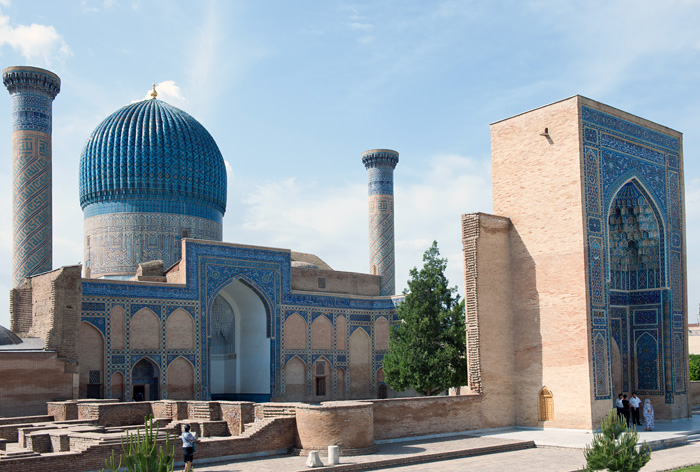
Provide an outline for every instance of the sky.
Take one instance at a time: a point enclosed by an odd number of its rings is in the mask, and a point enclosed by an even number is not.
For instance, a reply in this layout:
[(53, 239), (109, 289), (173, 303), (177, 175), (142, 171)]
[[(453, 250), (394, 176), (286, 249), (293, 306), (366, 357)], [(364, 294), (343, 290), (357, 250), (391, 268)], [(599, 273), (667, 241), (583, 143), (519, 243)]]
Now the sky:
[[(363, 151), (378, 148), (395, 149), (401, 156), (395, 174), (396, 285), (399, 292), (405, 288), (410, 268), (422, 265), (422, 254), (435, 239), (448, 262), (447, 277), (463, 293), (461, 214), (492, 211), (489, 123), (578, 94), (664, 125), (684, 133), (689, 322), (697, 320), (700, 292), (692, 289), (700, 284), (700, 133), (700, 0), (569, 1), (563, 0), (446, 1), (434, 0), (309, 1), (253, 0), (231, 1), (0, 0), (0, 62), (3, 67), (25, 65), (46, 68), (59, 75), (63, 84), (53, 106), (53, 268), (82, 262), (82, 216), (78, 193), (78, 170), (81, 151), (90, 133), (106, 117), (123, 106), (146, 97), (155, 81), (160, 98), (199, 119), (215, 139), (228, 166), (228, 204), (224, 222), (224, 241), (292, 249), (316, 254), (337, 270), (368, 273), (367, 176), (360, 157)], [(9, 93), (0, 96), (0, 147), (6, 155), (0, 166), (0, 252), (0, 307), (8, 307), (11, 275), (11, 133)], [(9, 309), (0, 308), (0, 325), (9, 326)]]

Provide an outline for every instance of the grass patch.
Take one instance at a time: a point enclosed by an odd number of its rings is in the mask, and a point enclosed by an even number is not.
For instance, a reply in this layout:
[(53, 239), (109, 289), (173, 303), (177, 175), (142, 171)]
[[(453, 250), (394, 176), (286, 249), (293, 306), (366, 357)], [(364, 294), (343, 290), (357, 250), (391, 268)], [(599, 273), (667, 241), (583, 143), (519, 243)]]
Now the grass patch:
[(674, 472), (700, 472), (700, 465), (698, 465), (694, 466), (685, 468), (678, 469), (674, 469)]

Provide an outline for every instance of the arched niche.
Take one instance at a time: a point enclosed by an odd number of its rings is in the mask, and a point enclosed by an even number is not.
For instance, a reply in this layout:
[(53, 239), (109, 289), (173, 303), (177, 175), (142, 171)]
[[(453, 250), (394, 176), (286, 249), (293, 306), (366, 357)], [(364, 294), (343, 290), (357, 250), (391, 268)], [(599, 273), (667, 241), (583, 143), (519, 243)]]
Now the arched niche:
[(188, 360), (183, 357), (178, 357), (168, 366), (167, 373), (167, 395), (168, 399), (179, 400), (195, 400), (195, 374), (193, 365)]
[(161, 346), (161, 328), (159, 319), (149, 308), (142, 308), (132, 317), (130, 325), (130, 345), (132, 350), (160, 350)]
[(79, 329), (78, 356), (78, 361), (80, 370), (79, 389), (79, 394), (80, 398), (104, 398), (104, 373), (105, 345), (102, 333), (95, 327), (91, 324), (86, 322), (81, 322)]
[(540, 421), (553, 421), (554, 417), (553, 394), (547, 387), (543, 387), (539, 394), (539, 403)]
[(152, 401), (160, 399), (159, 385), (160, 369), (150, 358), (142, 358), (132, 369), (132, 399), (137, 400), (142, 399), (146, 401)]
[(319, 401), (330, 398), (332, 394), (331, 387), (332, 389), (332, 366), (329, 360), (324, 357), (319, 357), (314, 363), (312, 367), (312, 389), (315, 399)]
[(194, 349), (195, 345), (195, 330), (194, 321), (191, 315), (183, 309), (179, 308), (171, 313), (168, 317), (166, 323), (166, 349), (181, 349), (185, 350)]
[(285, 397), (286, 401), (305, 401), (306, 399), (307, 386), (306, 365), (299, 357), (295, 356), (289, 360), (285, 366)]
[(372, 377), (371, 360), (371, 343), (370, 338), (364, 329), (360, 328), (354, 330), (349, 340), (349, 365), (350, 397), (354, 399), (361, 398), (369, 398), (371, 391), (371, 381)]
[(375, 322), (374, 328), (375, 342), (375, 351), (384, 351), (388, 350), (389, 342), (389, 323), (385, 317), (379, 317)]
[(125, 383), (123, 374), (119, 372), (115, 372), (112, 376), (111, 381), (111, 398), (115, 399), (119, 399), (121, 401), (125, 401), (125, 396), (124, 391)]
[(333, 329), (331, 321), (325, 316), (321, 315), (316, 318), (312, 323), (311, 328), (311, 349), (326, 350), (332, 349), (332, 341)]
[(285, 320), (284, 327), (284, 347), (288, 350), (304, 350), (308, 348), (307, 333), (307, 322), (299, 314), (294, 313)]

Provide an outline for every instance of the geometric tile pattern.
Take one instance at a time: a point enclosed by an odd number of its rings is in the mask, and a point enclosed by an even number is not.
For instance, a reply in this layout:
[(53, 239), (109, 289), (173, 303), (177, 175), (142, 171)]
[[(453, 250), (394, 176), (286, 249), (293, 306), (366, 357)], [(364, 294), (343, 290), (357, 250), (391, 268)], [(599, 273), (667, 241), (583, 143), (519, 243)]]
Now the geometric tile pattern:
[(398, 153), (394, 151), (382, 149), (369, 151), (363, 153), (362, 161), (368, 172), (368, 201), (369, 223), (369, 243), (370, 247), (369, 258), (371, 273), (382, 276), (380, 295), (395, 295), (395, 256), (394, 223), (393, 172), (399, 160)]
[(165, 269), (181, 259), (181, 243), (183, 228), (188, 231), (187, 237), (221, 242), (222, 236), (222, 223), (203, 218), (179, 214), (143, 212), (141, 213), (121, 213), (103, 214), (85, 218), (84, 223), (85, 242), (84, 247), (84, 260), (91, 277), (107, 274), (134, 274), (140, 262), (154, 260), (163, 260)]
[(680, 155), (680, 143), (677, 138), (586, 106), (581, 106), (581, 135), (583, 140), (585, 221), (587, 234), (590, 313), (595, 399), (611, 399), (612, 372), (610, 349), (602, 349), (602, 339), (606, 345), (614, 341), (620, 350), (624, 391), (635, 390), (644, 395), (664, 395), (666, 402), (673, 403), (675, 394), (685, 393), (687, 369), (678, 353), (683, 352), (684, 332), (670, 323), (672, 316), (684, 317), (683, 236)]
[(52, 102), (60, 90), (60, 80), (54, 74), (40, 69), (16, 67), (6, 69), (3, 74), (3, 81), (11, 96), (12, 108), (13, 192), (13, 286), (17, 285), (25, 277), (52, 269), (51, 140)]

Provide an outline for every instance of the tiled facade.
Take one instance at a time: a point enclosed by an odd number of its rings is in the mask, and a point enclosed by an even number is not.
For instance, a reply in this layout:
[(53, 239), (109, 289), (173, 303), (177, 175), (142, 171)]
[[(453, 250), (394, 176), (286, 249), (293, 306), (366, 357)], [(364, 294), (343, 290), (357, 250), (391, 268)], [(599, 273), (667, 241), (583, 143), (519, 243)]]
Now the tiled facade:
[(669, 404), (674, 403), (674, 396), (686, 393), (685, 331), (684, 240), (681, 139), (677, 133), (666, 133), (585, 105), (581, 105), (581, 134), (585, 162), (584, 169), (589, 271), (591, 326), (595, 379), (595, 395), (597, 399), (611, 399), (612, 391), (610, 342), (614, 342), (619, 351), (623, 367), (623, 390), (635, 390), (641, 395), (660, 395)]
[[(347, 326), (347, 340), (358, 329), (364, 330), (372, 341), (371, 364), (373, 374), (379, 370), (385, 349), (374, 349), (376, 320), (383, 318), (394, 323), (394, 305), (390, 297), (348, 297), (306, 293), (292, 293), (291, 288), (291, 264), (289, 251), (187, 240), (184, 249), (185, 284), (151, 284), (83, 279), (82, 288), (82, 322), (92, 324), (105, 338), (105, 378), (104, 392), (112, 392), (111, 378), (118, 373), (124, 377), (127, 396), (133, 383), (132, 374), (136, 365), (146, 357), (157, 366), (160, 397), (168, 398), (168, 367), (178, 358), (183, 357), (194, 366), (195, 399), (211, 399), (209, 356), (209, 329), (210, 311), (214, 300), (221, 290), (235, 280), (242, 280), (260, 297), (266, 309), (268, 334), (270, 341), (270, 398), (285, 399), (285, 366), (291, 359), (298, 359), (306, 365), (308, 397), (312, 399), (313, 373), (311, 368), (320, 357), (329, 364), (333, 391), (327, 397), (349, 397), (352, 373), (348, 343), (338, 345), (334, 336), (333, 345), (325, 349), (312, 349), (310, 332), (313, 321), (320, 316), (328, 317), (335, 328), (337, 319), (343, 316)], [(131, 321), (134, 315), (145, 307), (158, 318), (162, 343), (158, 350), (131, 349)], [(167, 349), (166, 328), (168, 317), (180, 308), (192, 317), (195, 328), (195, 349)], [(284, 323), (294, 313), (304, 319), (309, 331), (306, 347), (291, 349), (284, 348)], [(117, 306), (127, 313), (125, 347), (112, 347), (112, 313)], [(337, 391), (337, 370), (342, 368), (347, 376), (344, 393)], [(376, 374), (365, 388), (368, 396), (376, 396)]]
[(12, 286), (17, 286), (23, 277), (52, 270), (52, 231), (51, 138), (52, 102), (60, 90), (60, 79), (54, 74), (48, 71), (31, 67), (9, 67), (3, 71), (3, 82), (11, 96), (12, 103), (13, 201), (13, 274)]

